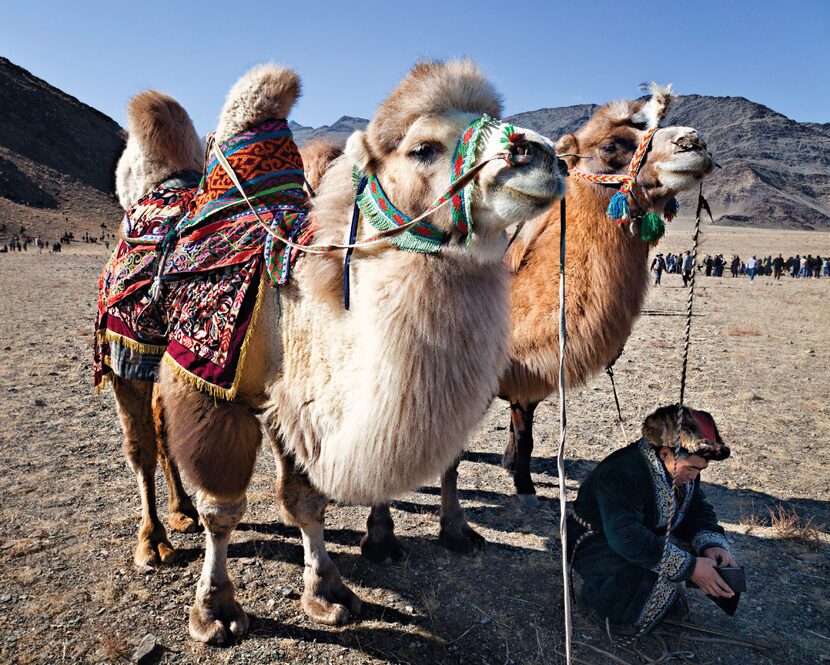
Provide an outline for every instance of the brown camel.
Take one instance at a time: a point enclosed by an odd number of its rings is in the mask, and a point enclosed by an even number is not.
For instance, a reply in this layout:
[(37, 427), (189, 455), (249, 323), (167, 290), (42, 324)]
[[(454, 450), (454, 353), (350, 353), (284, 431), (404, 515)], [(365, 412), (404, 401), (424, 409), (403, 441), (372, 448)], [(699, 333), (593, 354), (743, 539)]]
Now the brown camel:
[[(573, 390), (617, 359), (641, 311), (648, 284), (647, 256), (650, 246), (639, 237), (639, 217), (644, 213), (631, 203), (633, 223), (618, 226), (608, 219), (605, 212), (616, 189), (569, 177), (566, 198), (567, 211), (566, 264), (567, 332), (566, 385)], [(511, 288), (511, 322), (510, 363), (500, 382), (499, 396), (511, 404), (510, 435), (502, 465), (512, 474), (520, 501), (528, 507), (539, 505), (530, 473), (533, 415), (537, 404), (557, 389), (559, 362), (558, 319), (559, 297), (559, 210), (553, 210), (526, 226), (508, 252), (507, 263), (515, 275)], [(648, 130), (659, 125), (674, 97), (669, 87), (652, 85), (649, 100), (617, 101), (602, 106), (576, 133), (563, 136), (556, 146), (569, 168), (595, 174), (626, 174), (633, 154)], [(706, 146), (693, 128), (676, 126), (660, 128), (653, 137), (637, 178), (653, 210), (660, 212), (680, 192), (694, 188), (714, 167)], [(484, 539), (468, 525), (457, 497), (457, 462), (441, 476), (441, 509), (439, 541), (454, 551), (469, 552), (484, 545)], [(387, 505), (373, 507), (361, 545), (363, 555), (375, 561), (400, 558), (403, 551), (393, 532), (393, 521)]]
[[(538, 216), (564, 191), (552, 144), (532, 132), (508, 127), (483, 116), (499, 116), (500, 97), (470, 61), (419, 63), (381, 105), (367, 130), (350, 136), (345, 155), (334, 162), (320, 182), (311, 215), (316, 244), (340, 242), (347, 236), (355, 197), (353, 169), (378, 179), (393, 205), (407, 216), (418, 214), (448, 188), (455, 149), (468, 127), (481, 127), (478, 150), (465, 153), (482, 168), (476, 172), (465, 227), (444, 207), (427, 218), (441, 242), (429, 251), (403, 251), (412, 237), (398, 237), (355, 251), (351, 267), (351, 308), (343, 309), (343, 253), (306, 254), (295, 264), (287, 287), (263, 290), (261, 312), (253, 331), (234, 400), (224, 402), (201, 392), (165, 361), (160, 377), (170, 450), (184, 474), (197, 488), (197, 508), (206, 532), (205, 562), (188, 625), (193, 639), (221, 643), (247, 630), (247, 617), (236, 600), (226, 564), (228, 538), (246, 510), (245, 495), (261, 439), (260, 412), (280, 470), (277, 488), (283, 518), (301, 529), (305, 558), (303, 608), (314, 621), (337, 625), (360, 610), (360, 600), (344, 585), (324, 546), (323, 519), (328, 499), (367, 504), (380, 503), (416, 487), (448, 466), (460, 454), (468, 434), (490, 402), (507, 358), (508, 285), (502, 262), (508, 225)], [(272, 118), (285, 118), (298, 93), (299, 81), (292, 71), (265, 65), (249, 72), (230, 92), (216, 132), (217, 144)], [(357, 241), (376, 235), (378, 226), (390, 222), (363, 196)], [(370, 184), (368, 197), (380, 196)]]
[[(175, 553), (156, 511), (155, 475), (157, 460), (161, 462), (168, 486), (168, 526), (176, 532), (195, 532), (198, 527), (198, 514), (183, 486), (177, 469), (167, 452), (162, 411), (153, 383), (161, 353), (145, 353), (122, 344), (123, 339), (95, 340), (111, 344), (111, 356), (104, 361), (116, 371), (112, 382), (117, 408), (124, 435), (124, 451), (129, 465), (136, 476), (141, 498), (142, 514), (133, 561), (139, 566), (156, 566), (174, 561)], [(178, 176), (190, 173), (198, 174), (203, 158), (203, 149), (189, 116), (177, 101), (167, 95), (154, 91), (144, 91), (131, 100), (128, 109), (128, 142), (116, 168), (116, 188), (120, 203), (125, 210), (131, 209), (138, 200), (159, 189), (187, 188)]]

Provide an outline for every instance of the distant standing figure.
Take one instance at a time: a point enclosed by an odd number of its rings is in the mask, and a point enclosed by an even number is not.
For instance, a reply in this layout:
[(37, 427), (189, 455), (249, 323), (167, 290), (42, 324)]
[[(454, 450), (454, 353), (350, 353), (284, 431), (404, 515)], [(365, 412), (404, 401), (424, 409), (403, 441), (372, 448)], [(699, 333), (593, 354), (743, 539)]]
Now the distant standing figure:
[(830, 260), (828, 257), (824, 257), (822, 263), (822, 274), (826, 277), (830, 277)]
[(779, 254), (772, 262), (774, 276), (775, 280), (780, 280), (783, 268), (784, 262), (782, 255), (783, 254)]
[(682, 275), (684, 286), (688, 286), (689, 281), (691, 280), (694, 268), (694, 260), (688, 249), (684, 253), (682, 261)]
[(746, 263), (746, 270), (751, 282), (754, 281), (757, 272), (758, 262), (757, 256), (753, 255)]
[(651, 269), (655, 275), (655, 280), (654, 285), (660, 285), (662, 273), (666, 269), (666, 264), (662, 253), (658, 253), (655, 257), (651, 265)]

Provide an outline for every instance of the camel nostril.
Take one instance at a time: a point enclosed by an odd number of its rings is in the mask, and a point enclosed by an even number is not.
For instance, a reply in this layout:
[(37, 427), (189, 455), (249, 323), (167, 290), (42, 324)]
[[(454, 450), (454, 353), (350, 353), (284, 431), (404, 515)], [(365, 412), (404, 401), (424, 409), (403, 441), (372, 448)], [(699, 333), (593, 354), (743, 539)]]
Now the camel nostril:
[(694, 150), (699, 150), (703, 151), (707, 150), (707, 145), (704, 139), (695, 132), (691, 132), (671, 141), (676, 147), (677, 152), (682, 152)]

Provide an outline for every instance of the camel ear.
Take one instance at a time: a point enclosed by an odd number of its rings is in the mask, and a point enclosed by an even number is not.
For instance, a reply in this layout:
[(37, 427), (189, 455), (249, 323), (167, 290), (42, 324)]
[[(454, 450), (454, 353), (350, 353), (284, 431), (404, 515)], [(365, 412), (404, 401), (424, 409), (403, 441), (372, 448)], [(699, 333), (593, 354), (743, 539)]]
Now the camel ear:
[(572, 156), (579, 153), (579, 144), (575, 134), (566, 134), (559, 139), (556, 144), (556, 152), (559, 157), (565, 161), (569, 168), (572, 168), (579, 157)]
[(358, 130), (352, 133), (346, 143), (344, 152), (356, 167), (362, 171), (366, 171), (372, 160), (371, 151), (369, 147), (366, 132)]
[(667, 113), (676, 96), (672, 89), (672, 84), (662, 85), (652, 82), (644, 86), (651, 92), (651, 96), (641, 110), (634, 115), (632, 119), (635, 124), (645, 124), (646, 128), (650, 129), (658, 126)]

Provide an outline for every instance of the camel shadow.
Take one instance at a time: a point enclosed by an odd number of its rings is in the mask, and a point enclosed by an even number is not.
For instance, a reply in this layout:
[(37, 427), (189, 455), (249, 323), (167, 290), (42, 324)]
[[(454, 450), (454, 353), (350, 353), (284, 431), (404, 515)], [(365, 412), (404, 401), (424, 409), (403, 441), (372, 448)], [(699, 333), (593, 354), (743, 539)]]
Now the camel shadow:
[[(287, 639), (306, 644), (327, 644), (354, 651), (355, 655), (362, 654), (364, 658), (368, 656), (385, 662), (396, 663), (403, 662), (399, 654), (402, 640), (411, 641), (412, 635), (404, 630), (385, 626), (381, 627), (364, 625), (364, 622), (373, 622), (382, 621), (387, 624), (392, 623), (383, 617), (378, 606), (364, 603), (364, 610), (357, 621), (350, 624), (344, 630), (317, 628), (284, 623), (269, 617), (248, 614), (251, 621), (249, 633), (243, 640), (261, 640)], [(412, 617), (405, 616), (407, 623), (412, 623)], [(367, 604), (371, 609), (370, 614), (366, 613)], [(387, 608), (385, 614), (389, 616), (390, 612)], [(437, 646), (439, 641), (434, 640)]]

